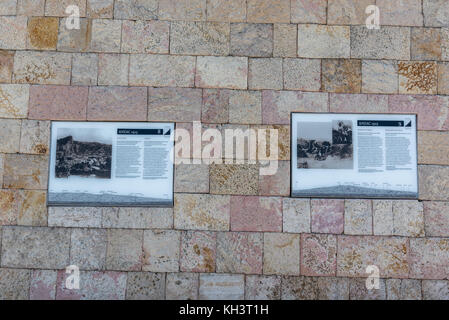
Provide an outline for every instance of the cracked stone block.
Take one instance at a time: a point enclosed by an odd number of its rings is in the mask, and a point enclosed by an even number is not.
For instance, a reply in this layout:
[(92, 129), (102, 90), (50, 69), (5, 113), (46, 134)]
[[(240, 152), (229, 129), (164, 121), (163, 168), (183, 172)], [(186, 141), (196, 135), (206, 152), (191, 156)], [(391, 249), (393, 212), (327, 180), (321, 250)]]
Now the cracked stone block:
[(175, 173), (174, 192), (209, 193), (209, 166), (206, 164), (178, 164), (175, 168)]
[(198, 300), (199, 278), (199, 274), (195, 273), (167, 273), (166, 278), (166, 300)]
[(345, 218), (344, 227), (344, 234), (361, 235), (371, 235), (373, 232), (372, 227), (373, 223), (372, 204), (371, 200), (345, 200), (345, 209), (344, 214)]
[(333, 25), (365, 25), (365, 21), (368, 16), (365, 12), (366, 8), (371, 5), (375, 5), (376, 0), (328, 0), (328, 24)]
[(424, 280), (422, 281), (422, 285), (423, 299), (426, 300), (449, 300), (449, 281), (445, 280)]
[(198, 57), (197, 62), (197, 67), (195, 78), (195, 83), (196, 87), (211, 88), (246, 89), (247, 89), (248, 65), (248, 57), (214, 57), (210, 56), (208, 57)]
[(339, 234), (343, 233), (344, 227), (344, 200), (322, 199), (311, 199), (311, 228), (313, 233), (328, 233)]
[(362, 60), (362, 92), (367, 93), (398, 93), (398, 69), (396, 61), (386, 60)]
[(17, 268), (31, 268), (54, 269), (62, 269), (69, 265), (70, 234), (67, 230), (60, 228), (32, 227), (3, 227), (2, 256), (2, 266)]
[(58, 28), (59, 22), (58, 18), (46, 17), (30, 17), (28, 23), (28, 49), (47, 50), (55, 50), (57, 45), (58, 37)]
[(344, 93), (360, 93), (361, 91), (362, 81), (361, 60), (345, 59), (329, 59), (327, 60), (323, 60), (322, 65), (322, 89), (329, 92)]
[(386, 279), (386, 284), (387, 300), (422, 300), (422, 293), (421, 282), (420, 280), (406, 279)]
[(388, 96), (384, 95), (366, 94), (344, 94), (330, 93), (330, 112), (349, 113), (388, 113)]
[(311, 1), (307, 0), (291, 0), (291, 23), (309, 23), (326, 24), (327, 8), (327, 0), (313, 0)]
[(141, 270), (143, 254), (142, 250), (143, 230), (110, 229), (108, 231), (108, 240), (106, 260), (106, 269), (112, 270), (135, 271)]
[(303, 199), (283, 198), (283, 232), (300, 233), (311, 233), (311, 224), (310, 199)]
[(449, 279), (449, 239), (445, 238), (410, 238), (410, 255), (409, 259), (410, 263), (410, 278), (421, 279)]
[(321, 87), (321, 61), (317, 59), (299, 59), (287, 58), (283, 60), (283, 68), (284, 90), (289, 90), (319, 91)]
[(87, 0), (87, 4), (86, 13), (87, 17), (92, 18), (113, 18), (113, 14), (114, 0)]
[[(169, 53), (169, 37), (170, 23), (163, 21), (159, 21), (155, 20), (151, 21), (136, 21), (124, 20), (122, 27), (122, 35), (121, 52), (130, 53)], [(173, 28), (173, 23), (170, 27)]]
[(308, 276), (335, 276), (336, 272), (337, 248), (337, 238), (335, 235), (315, 234), (301, 234), (301, 274)]
[(175, 272), (179, 271), (179, 261), (181, 234), (179, 231), (171, 230), (144, 230), (143, 251), (144, 254), (143, 259), (143, 271), (162, 272)]
[(2, 31), (0, 35), (0, 48), (8, 50), (22, 50), (26, 49), (27, 37), (27, 22), (28, 18), (25, 16), (0, 16), (0, 28)]
[(393, 201), (393, 217), (394, 235), (403, 236), (418, 237), (422, 237), (425, 235), (424, 228), (424, 221), (423, 204), (415, 200), (406, 200), (402, 201)]
[(127, 86), (128, 84), (129, 63), (130, 59), (130, 55), (126, 54), (99, 54), (98, 59), (98, 85), (114, 85)]
[(363, 26), (351, 26), (351, 58), (360, 59), (380, 59), (403, 60), (410, 60), (410, 28), (404, 27), (394, 27), (384, 26), (378, 30), (371, 30)]
[(93, 208), (71, 207), (49, 207), (48, 218), (48, 226), (69, 227), (78, 227), (87, 228), (85, 227), (96, 228), (101, 227), (102, 212), (102, 208)]
[(297, 38), (297, 26), (294, 24), (274, 24), (273, 37), (273, 57), (296, 57), (297, 53), (297, 44), (296, 46)]
[(272, 56), (273, 48), (273, 26), (269, 24), (258, 24), (237, 23), (231, 24), (230, 41), (230, 54), (236, 56), (259, 57), (268, 57)]
[(247, 0), (247, 21), (253, 23), (290, 23), (290, 0)]
[(442, 54), (441, 36), (440, 29), (434, 28), (413, 28), (411, 32), (411, 58), (414, 60), (441, 60)]
[(263, 273), (266, 274), (289, 275), (299, 275), (300, 269), (300, 234), (273, 233), (264, 233), (264, 240)]
[(298, 46), (297, 51), (299, 57), (308, 58), (350, 58), (350, 28), (347, 26), (331, 26), (310, 24), (300, 25), (298, 27)]
[(238, 0), (207, 0), (207, 20), (210, 21), (236, 22), (242, 22), (246, 21), (246, 1)]
[(404, 62), (402, 61), (398, 63), (399, 85), (399, 93), (404, 94), (437, 94), (437, 80), (438, 76), (437, 69), (437, 62)]
[(262, 273), (263, 255), (263, 234), (259, 233), (233, 232), (227, 232), (225, 233), (218, 233), (217, 238), (217, 272), (231, 273), (260, 274)]
[(20, 153), (39, 154), (48, 154), (49, 150), (50, 134), (50, 121), (28, 120), (22, 120), (21, 134), (20, 145)]
[(72, 85), (97, 85), (98, 63), (98, 55), (89, 53), (73, 53), (72, 56), (72, 76), (71, 81)]
[(422, 165), (418, 167), (419, 181), (419, 187), (420, 193), (419, 198), (422, 200), (441, 200), (445, 201), (449, 200), (449, 167), (445, 166)]
[(157, 19), (158, 4), (159, 0), (116, 0), (114, 4), (114, 19), (139, 20), (153, 20)]
[(380, 13), (380, 26), (386, 25), (411, 26), (423, 26), (422, 0), (403, 0), (398, 2), (394, 2), (386, 0), (380, 0), (375, 3), (379, 7)]
[(51, 270), (31, 270), (30, 289), (30, 300), (55, 300), (56, 294), (57, 271)]
[(21, 120), (5, 119), (0, 119), (0, 152), (7, 153), (15, 153), (19, 152), (20, 138), (21, 124)]
[(230, 196), (221, 195), (183, 194), (175, 194), (174, 205), (174, 225), (176, 229), (185, 229), (219, 231), (228, 231), (230, 223)]
[(360, 277), (367, 277), (366, 268), (370, 265), (374, 265), (379, 268), (381, 277), (407, 278), (409, 273), (408, 255), (410, 251), (407, 238), (397, 237), (365, 236), (339, 236), (337, 245), (338, 251), (337, 272), (337, 276)]
[(11, 154), (6, 154), (5, 157), (3, 181), (3, 188), (22, 189), (36, 189), (44, 190), (47, 188), (48, 170), (48, 157), (39, 155)]
[(78, 266), (81, 270), (104, 270), (105, 268), (107, 244), (107, 230), (101, 229), (89, 229), (73, 229), (71, 236), (70, 264)]
[(87, 111), (87, 120), (105, 120), (128, 121), (145, 121), (147, 116), (147, 88), (127, 87), (109, 87), (93, 87), (89, 89), (89, 99)]
[(428, 236), (445, 237), (449, 237), (449, 202), (441, 202), (425, 201), (424, 203), (423, 201), (425, 220), (425, 234)]
[(20, 269), (12, 269), (0, 268), (0, 300), (28, 300), (29, 298), (30, 274), (30, 270)]
[(173, 227), (173, 208), (130, 208), (122, 207), (120, 208), (103, 208), (102, 223), (102, 228), (120, 228), (143, 229), (154, 229), (152, 228), (168, 229)]
[(215, 272), (216, 260), (216, 247), (217, 237), (216, 233), (205, 231), (183, 231), (182, 236), (181, 243), (180, 270), (184, 272)]
[(206, 19), (206, 0), (159, 0), (158, 17), (162, 20), (179, 20), (198, 21)]
[(244, 275), (232, 274), (200, 274), (199, 295), (199, 300), (244, 300)]
[(373, 200), (373, 229), (374, 235), (394, 235), (393, 216), (393, 200)]
[(449, 27), (449, 22), (447, 18), (449, 15), (449, 3), (444, 0), (423, 0), (423, 4), (424, 24), (427, 27)]
[(120, 52), (121, 31), (122, 27), (122, 21), (118, 20), (102, 19), (93, 19), (92, 22), (91, 37), (90, 50), (94, 52)]
[(254, 59), (250, 59), (249, 62), (248, 87), (251, 89), (277, 89), (279, 90), (283, 88), (282, 78), (283, 80), (282, 71), (282, 59), (278, 58), (256, 58)]
[(247, 275), (245, 283), (245, 300), (279, 300), (281, 291), (281, 278), (277, 276), (251, 275)]

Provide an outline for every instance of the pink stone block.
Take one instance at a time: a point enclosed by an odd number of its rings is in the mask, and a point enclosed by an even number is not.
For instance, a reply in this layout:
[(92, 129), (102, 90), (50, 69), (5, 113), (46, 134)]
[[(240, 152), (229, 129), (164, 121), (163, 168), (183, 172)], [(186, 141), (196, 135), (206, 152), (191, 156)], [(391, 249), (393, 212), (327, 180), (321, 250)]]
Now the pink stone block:
[(180, 268), (182, 272), (215, 272), (216, 256), (216, 240), (217, 236), (216, 233), (211, 232), (193, 231), (186, 231), (182, 233), (181, 246)]
[(30, 295), (30, 300), (55, 300), (56, 291), (57, 271), (49, 270), (34, 270), (31, 272)]
[(146, 121), (147, 117), (147, 89), (139, 87), (91, 87), (89, 91), (89, 96), (87, 116), (87, 120), (115, 120), (119, 121), (123, 120), (128, 121)]
[(449, 130), (449, 114), (447, 111), (449, 104), (449, 96), (427, 95), (389, 95), (389, 112), (394, 113), (416, 113), (418, 116), (418, 130)]
[(326, 199), (312, 199), (311, 202), (312, 228), (312, 233), (328, 233), (339, 234), (343, 233), (344, 227), (344, 200)]
[(423, 203), (425, 219), (425, 232), (427, 236), (434, 236), (449, 237), (449, 202), (431, 201), (425, 201)]
[(290, 161), (277, 161), (278, 167), (276, 173), (273, 175), (259, 175), (259, 195), (276, 196), (288, 196), (290, 193)]
[(349, 113), (388, 113), (388, 95), (362, 94), (340, 94), (330, 93), (330, 112)]
[(282, 203), (281, 198), (249, 196), (231, 196), (231, 231), (257, 231), (278, 232), (282, 231)]
[(412, 238), (410, 241), (410, 278), (421, 279), (449, 279), (449, 239), (445, 238)]
[(335, 276), (336, 270), (337, 246), (337, 239), (335, 235), (315, 234), (301, 234), (301, 274), (308, 276)]
[(86, 113), (88, 97), (88, 87), (67, 86), (45, 85), (43, 86), (30, 86), (30, 93), (29, 112), (28, 119), (47, 120), (86, 120)]

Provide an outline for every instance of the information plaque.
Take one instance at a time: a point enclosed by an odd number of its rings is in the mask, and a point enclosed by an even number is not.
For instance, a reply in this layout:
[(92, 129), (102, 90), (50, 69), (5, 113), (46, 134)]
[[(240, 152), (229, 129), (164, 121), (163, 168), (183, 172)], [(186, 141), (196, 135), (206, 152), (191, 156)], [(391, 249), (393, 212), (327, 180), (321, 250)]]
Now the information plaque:
[(416, 114), (362, 114), (312, 113), (291, 113), (291, 196), (296, 197), (372, 198), (418, 198)]
[(173, 165), (174, 123), (98, 122), (52, 122), (51, 131), (50, 159), (48, 195), (48, 205), (74, 206), (173, 206)]

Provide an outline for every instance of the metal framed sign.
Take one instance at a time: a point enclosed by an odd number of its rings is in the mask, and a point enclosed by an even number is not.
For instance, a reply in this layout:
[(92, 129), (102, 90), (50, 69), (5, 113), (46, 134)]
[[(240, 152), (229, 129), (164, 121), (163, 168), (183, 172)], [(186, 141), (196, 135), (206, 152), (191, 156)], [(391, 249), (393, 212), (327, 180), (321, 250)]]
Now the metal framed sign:
[(47, 205), (74, 206), (173, 206), (173, 183), (174, 163), (173, 159), (174, 133), (174, 123), (103, 122), (63, 122), (52, 122), (51, 132), (49, 180)]
[(296, 197), (370, 198), (418, 198), (417, 149), (416, 127), (417, 119), (416, 114), (357, 114), (317, 113), (291, 113), (291, 196)]

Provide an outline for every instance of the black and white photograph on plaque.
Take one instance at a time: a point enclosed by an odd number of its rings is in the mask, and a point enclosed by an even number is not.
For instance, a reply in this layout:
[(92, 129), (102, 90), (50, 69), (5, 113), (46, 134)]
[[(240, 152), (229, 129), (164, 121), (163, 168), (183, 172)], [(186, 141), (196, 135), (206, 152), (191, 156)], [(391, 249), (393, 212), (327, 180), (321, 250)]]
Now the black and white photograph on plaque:
[(352, 121), (344, 120), (335, 120), (327, 122), (298, 122), (297, 127), (297, 168), (308, 169), (353, 169), (353, 163), (352, 125)]
[(56, 178), (67, 178), (71, 176), (76, 176), (105, 179), (111, 179), (112, 151), (112, 137), (104, 134), (104, 131), (94, 128), (86, 128), (82, 130), (69, 128), (59, 128), (57, 132), (57, 141), (55, 174)]

